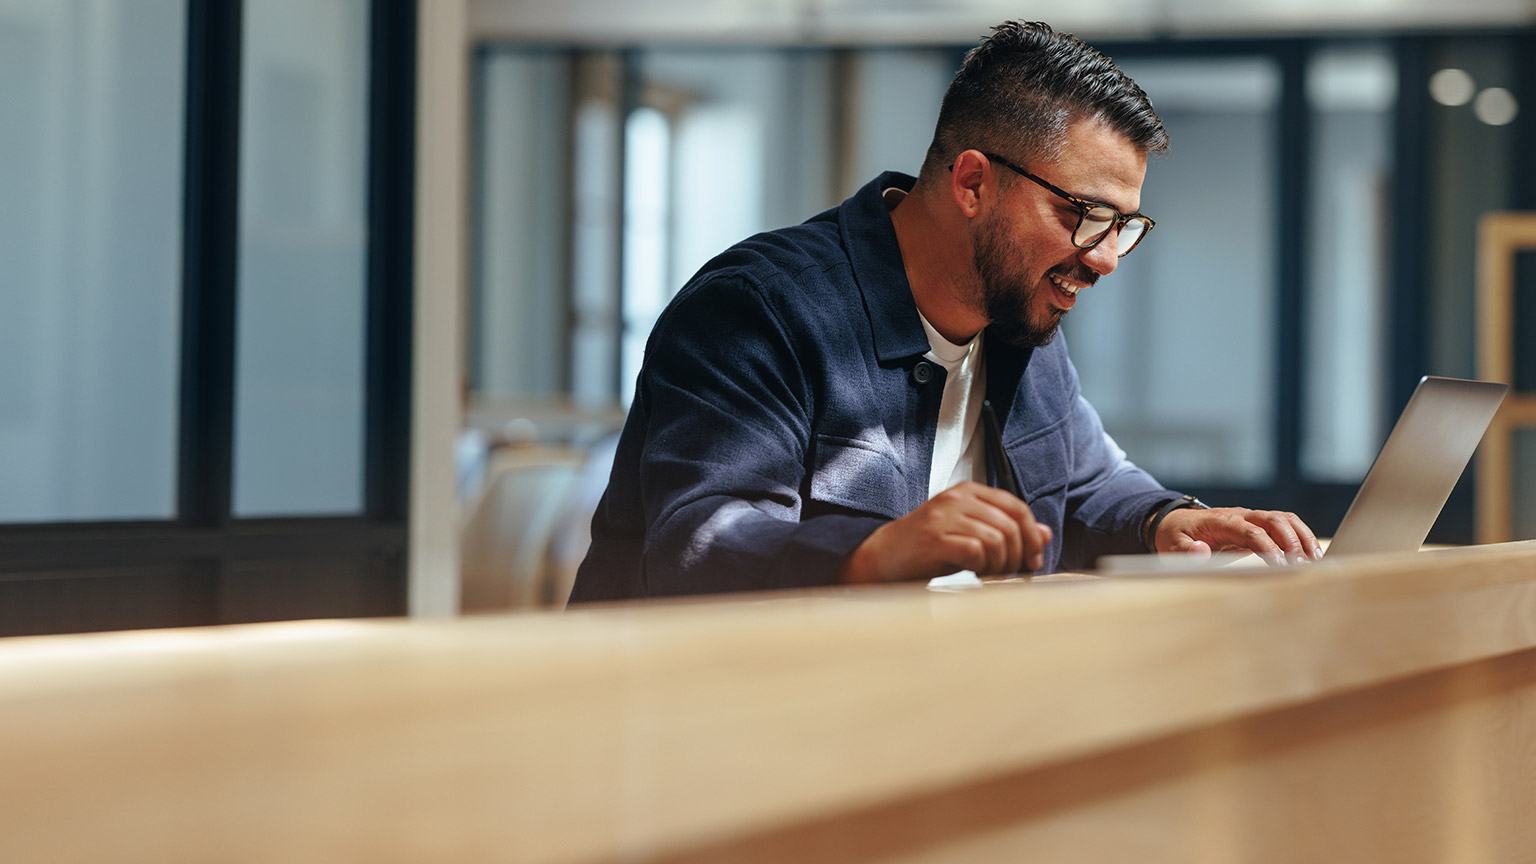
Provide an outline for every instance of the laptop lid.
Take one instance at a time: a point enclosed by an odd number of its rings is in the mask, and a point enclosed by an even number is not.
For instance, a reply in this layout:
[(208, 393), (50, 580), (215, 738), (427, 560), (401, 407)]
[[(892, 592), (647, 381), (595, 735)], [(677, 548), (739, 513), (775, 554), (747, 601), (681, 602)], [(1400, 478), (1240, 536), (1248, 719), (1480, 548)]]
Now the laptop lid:
[(1427, 376), (1422, 378), (1378, 455), (1327, 549), (1327, 556), (1350, 555), (1419, 550), (1510, 388), (1508, 384)]

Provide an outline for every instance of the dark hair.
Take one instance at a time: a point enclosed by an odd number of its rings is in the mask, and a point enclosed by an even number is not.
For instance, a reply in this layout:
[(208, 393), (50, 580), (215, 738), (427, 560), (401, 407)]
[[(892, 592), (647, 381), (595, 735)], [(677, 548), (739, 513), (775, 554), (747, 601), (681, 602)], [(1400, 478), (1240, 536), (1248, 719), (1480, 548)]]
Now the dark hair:
[(1072, 35), (1053, 31), (1048, 24), (1037, 22), (1007, 22), (993, 28), (993, 33), (969, 52), (944, 96), (934, 136), (922, 168), (925, 177), (944, 170), (967, 148), (999, 153), (1022, 164), (1059, 157), (1069, 123), (1081, 120), (1100, 120), (1144, 152), (1165, 152), (1171, 139), (1143, 90), (1104, 55)]

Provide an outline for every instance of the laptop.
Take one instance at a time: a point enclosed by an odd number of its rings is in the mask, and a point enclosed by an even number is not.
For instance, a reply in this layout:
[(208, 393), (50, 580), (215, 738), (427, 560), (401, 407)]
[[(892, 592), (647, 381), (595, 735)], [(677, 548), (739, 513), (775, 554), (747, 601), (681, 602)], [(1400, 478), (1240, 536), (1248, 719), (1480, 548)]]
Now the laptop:
[(1327, 557), (1419, 550), (1510, 388), (1508, 384), (1426, 376), (1419, 383), (1372, 466), (1327, 549)]
[[(1325, 553), (1325, 558), (1419, 550), (1510, 388), (1508, 384), (1426, 376), (1419, 383), (1379, 453)], [(1241, 560), (1260, 563), (1248, 553), (1215, 555), (1208, 561), (1192, 561), (1182, 556), (1123, 555), (1100, 558), (1099, 569), (1117, 575), (1130, 575), (1221, 566)]]

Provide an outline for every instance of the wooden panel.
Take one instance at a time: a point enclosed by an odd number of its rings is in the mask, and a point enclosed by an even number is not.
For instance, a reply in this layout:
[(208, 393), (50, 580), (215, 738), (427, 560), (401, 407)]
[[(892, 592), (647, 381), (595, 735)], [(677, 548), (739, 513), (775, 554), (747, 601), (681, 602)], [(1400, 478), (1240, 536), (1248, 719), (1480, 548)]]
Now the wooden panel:
[(159, 628), (204, 625), (216, 622), (213, 578), (208, 567), (190, 565), (155, 567), (109, 568), (90, 570), (65, 570), (0, 574), (0, 636), (14, 636), (82, 632), (111, 629)]
[(936, 790), (882, 805), (658, 857), (657, 862), (949, 862), (953, 861), (1208, 862), (1212, 864), (1313, 861), (1390, 862), (1498, 862), (1536, 859), (1536, 683), (1536, 652), (1529, 651), (1214, 725), (979, 783)]
[[(1478, 228), (1476, 309), (1477, 374), (1480, 379), (1515, 384), (1515, 254), (1520, 249), (1536, 249), (1536, 213), (1490, 212), (1481, 217)], [(1477, 461), (1477, 541), (1483, 543), (1503, 542), (1512, 539), (1513, 456), (1511, 439), (1515, 430), (1536, 427), (1536, 396), (1512, 392), (1494, 419), (1482, 443)]]
[(12, 640), (0, 647), (0, 858), (10, 861), (70, 860), (236, 861), (957, 860), (1518, 860), (1536, 855), (1527, 821), (1536, 760), (1532, 649), (1536, 649), (1536, 542), (1183, 578), (998, 584), (952, 595), (899, 586), (430, 622), (324, 622)]
[(359, 519), (329, 518), (264, 520), (214, 528), (171, 523), (82, 526), (10, 526), (0, 544), (0, 635), (12, 635), (189, 626), (301, 617), (401, 615), (405, 605), (402, 547), (407, 537), (403, 525)]
[(0, 637), (195, 626), (306, 618), (399, 616), (405, 613), (405, 575), (401, 560), (364, 554), (230, 563), (222, 574), (215, 562), (193, 561), (169, 565), (57, 570), (0, 574)]
[(220, 622), (237, 623), (313, 618), (398, 616), (405, 614), (404, 568), (398, 560), (375, 557), (337, 557), (235, 563), (230, 565), (220, 580)]

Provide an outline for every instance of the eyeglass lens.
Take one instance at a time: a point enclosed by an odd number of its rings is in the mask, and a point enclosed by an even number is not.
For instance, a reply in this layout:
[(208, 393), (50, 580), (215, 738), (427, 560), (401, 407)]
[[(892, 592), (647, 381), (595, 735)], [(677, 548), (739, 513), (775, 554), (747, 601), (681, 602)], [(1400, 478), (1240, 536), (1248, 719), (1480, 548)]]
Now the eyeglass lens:
[[(1113, 226), (1119, 215), (1113, 208), (1096, 206), (1087, 209), (1073, 238), (1075, 245), (1086, 248), (1099, 242)], [(1130, 217), (1121, 229), (1118, 239), (1119, 254), (1123, 255), (1139, 242), (1147, 227), (1147, 221), (1141, 217)]]

